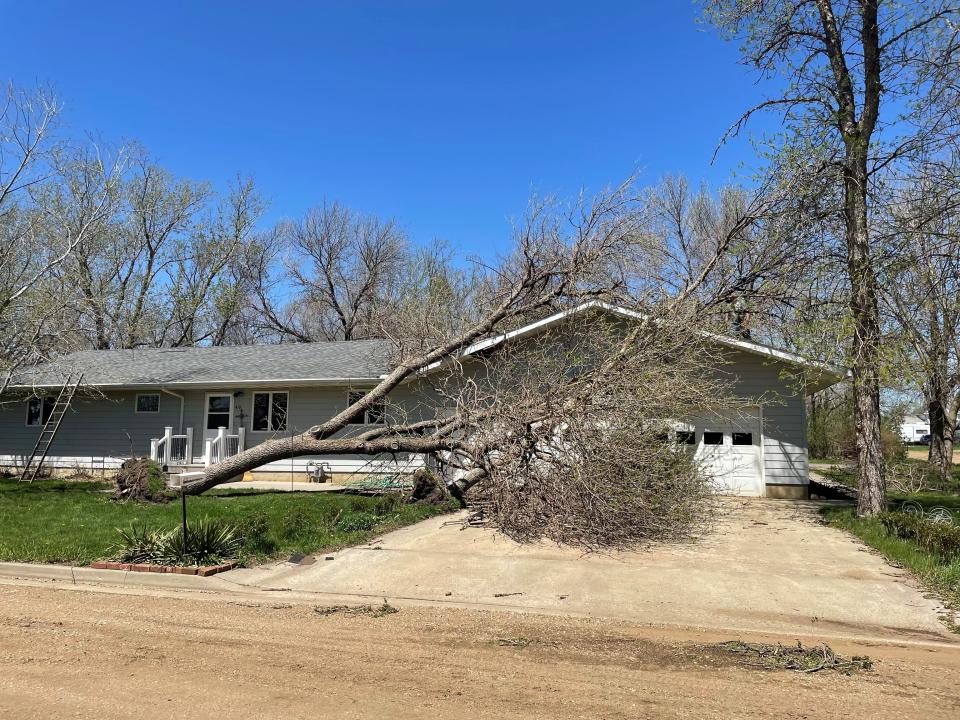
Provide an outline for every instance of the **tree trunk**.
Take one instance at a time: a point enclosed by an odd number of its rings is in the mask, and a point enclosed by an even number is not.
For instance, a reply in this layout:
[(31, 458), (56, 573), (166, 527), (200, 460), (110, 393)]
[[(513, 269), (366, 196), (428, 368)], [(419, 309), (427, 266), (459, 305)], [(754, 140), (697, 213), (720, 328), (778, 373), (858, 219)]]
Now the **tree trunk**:
[(457, 449), (457, 441), (450, 438), (412, 435), (392, 435), (369, 440), (354, 437), (318, 438), (308, 432), (288, 438), (277, 438), (266, 441), (237, 455), (229, 457), (207, 469), (201, 479), (185, 484), (183, 492), (188, 495), (198, 495), (216, 486), (233, 480), (248, 471), (277, 460), (306, 456), (319, 456), (353, 454), (372, 456), (406, 452), (424, 454)]
[(942, 479), (949, 479), (952, 462), (952, 455), (953, 423), (949, 422), (947, 405), (948, 400), (942, 384), (933, 382), (928, 399), (928, 411), (930, 427), (930, 441), (928, 453), (928, 461), (931, 471), (935, 473)]
[(852, 363), (854, 408), (859, 477), (858, 516), (874, 515), (886, 510), (886, 489), (881, 437), (880, 387), (879, 367), (880, 361), (880, 318), (876, 275), (871, 251), (867, 207), (867, 144), (861, 140), (855, 140), (848, 144), (848, 162), (845, 169), (845, 194), (847, 261), (851, 286), (850, 309), (853, 322)]
[(957, 429), (957, 423), (958, 411), (960, 411), (960, 398), (955, 396), (951, 398), (946, 407), (945, 414), (945, 420), (946, 430), (944, 434), (944, 455), (946, 470), (946, 479), (950, 479), (952, 474), (954, 455), (954, 440)]

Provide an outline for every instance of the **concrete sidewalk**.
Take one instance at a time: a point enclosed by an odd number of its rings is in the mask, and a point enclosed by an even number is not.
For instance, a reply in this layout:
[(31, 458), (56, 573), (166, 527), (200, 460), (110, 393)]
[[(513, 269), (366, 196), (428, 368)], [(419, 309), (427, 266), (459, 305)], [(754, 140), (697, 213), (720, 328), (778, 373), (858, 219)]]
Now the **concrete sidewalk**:
[(348, 486), (325, 483), (301, 482), (292, 481), (288, 482), (278, 481), (238, 481), (219, 485), (218, 488), (231, 489), (270, 490), (285, 492), (333, 492), (345, 490)]

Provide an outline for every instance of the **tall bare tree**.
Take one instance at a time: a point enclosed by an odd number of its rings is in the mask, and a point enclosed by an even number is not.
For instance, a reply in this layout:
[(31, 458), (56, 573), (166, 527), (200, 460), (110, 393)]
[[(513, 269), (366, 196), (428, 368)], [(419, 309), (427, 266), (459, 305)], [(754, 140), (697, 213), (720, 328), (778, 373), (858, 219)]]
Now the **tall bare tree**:
[[(303, 218), (282, 225), (274, 230), (274, 238), (283, 240), (283, 250), (266, 245), (257, 269), (257, 295), (264, 320), (282, 337), (296, 341), (361, 339), (378, 336), (382, 314), (399, 282), (399, 273), (411, 252), (408, 240), (396, 222), (358, 213), (335, 202), (309, 210)], [(283, 298), (277, 298), (274, 289), (281, 284), (286, 291)], [(282, 267), (275, 266), (278, 255), (282, 261)]]
[(875, 186), (909, 154), (936, 144), (944, 125), (926, 112), (928, 98), (952, 82), (950, 69), (955, 65), (957, 5), (947, 0), (900, 2), (888, 0), (706, 0), (706, 17), (730, 38), (740, 40), (743, 60), (766, 78), (778, 77), (778, 94), (748, 110), (729, 132), (737, 133), (755, 112), (770, 109), (782, 114), (785, 132), (778, 140), (778, 163), (795, 167), (815, 187), (836, 198), (836, 215), (844, 253), (850, 333), (849, 363), (852, 367), (860, 490), (858, 512), (864, 515), (879, 513), (886, 508), (884, 466), (880, 440), (881, 326), (876, 242), (871, 230)]
[(167, 293), (169, 322), (161, 324), (157, 344), (179, 346), (206, 343), (214, 345), (250, 342), (255, 339), (248, 334), (252, 290), (246, 265), (255, 236), (255, 228), (265, 209), (265, 204), (251, 178), (238, 178), (228, 194), (209, 215), (196, 223), (189, 238), (178, 247)]
[[(63, 288), (72, 297), (76, 315), (69, 332), (92, 349), (103, 349), (191, 345), (206, 342), (224, 342), (241, 306), (241, 294), (247, 290), (238, 271), (237, 262), (244, 257), (264, 205), (251, 179), (239, 179), (227, 196), (220, 201), (207, 184), (178, 179), (152, 161), (140, 149), (118, 185), (109, 216), (102, 219), (92, 236), (57, 269)], [(91, 157), (77, 156), (64, 166), (71, 184), (77, 185), (91, 170)]]
[[(96, 238), (82, 247), (63, 266), (64, 275), (77, 289), (78, 327), (93, 349), (128, 348), (156, 344), (156, 330), (161, 317), (169, 278), (181, 256), (184, 239), (192, 230), (196, 215), (210, 197), (207, 186), (177, 180), (141, 152), (134, 158), (129, 175), (125, 178), (112, 216), (98, 227)], [(71, 159), (66, 171), (75, 179), (83, 178), (90, 170), (90, 157), (81, 156)]]
[[(16, 366), (40, 361), (59, 348), (68, 298), (55, 275), (86, 247), (113, 212), (119, 181), (126, 157), (122, 151), (111, 154), (92, 145), (73, 149), (53, 134), (61, 105), (47, 90), (27, 91), (8, 85), (0, 113), (0, 329), (0, 364), (7, 376)], [(83, 154), (85, 171), (77, 174), (71, 172), (72, 159)]]
[[(770, 182), (751, 192), (742, 187), (724, 186), (714, 195), (705, 186), (694, 190), (683, 176), (666, 178), (650, 189), (647, 198), (648, 232), (653, 245), (639, 254), (637, 276), (644, 279), (646, 288), (634, 287), (633, 291), (669, 297), (696, 279), (710, 260), (715, 263), (696, 291), (702, 322), (708, 322), (723, 332), (748, 337), (755, 333), (764, 339), (784, 343), (780, 327), (784, 309), (800, 302), (812, 258), (806, 237), (810, 232), (809, 223), (798, 221), (796, 193), (784, 182)], [(725, 244), (726, 251), (716, 258), (717, 245)], [(759, 199), (765, 200), (760, 213)]]

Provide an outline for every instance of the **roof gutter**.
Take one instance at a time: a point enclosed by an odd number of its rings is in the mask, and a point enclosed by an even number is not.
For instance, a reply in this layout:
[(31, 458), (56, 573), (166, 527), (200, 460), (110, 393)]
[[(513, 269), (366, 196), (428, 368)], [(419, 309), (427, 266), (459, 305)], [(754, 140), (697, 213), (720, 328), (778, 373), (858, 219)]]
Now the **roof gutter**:
[[(254, 389), (265, 388), (343, 386), (351, 384), (375, 385), (382, 379), (376, 375), (369, 377), (313, 379), (305, 378), (258, 380), (196, 381), (164, 382), (108, 383), (84, 382), (85, 386), (106, 390), (151, 390), (156, 391), (156, 387), (175, 387), (179, 389), (236, 389), (241, 388)], [(59, 388), (63, 383), (36, 383), (28, 386), (10, 386), (14, 388), (18, 387), (43, 388)]]

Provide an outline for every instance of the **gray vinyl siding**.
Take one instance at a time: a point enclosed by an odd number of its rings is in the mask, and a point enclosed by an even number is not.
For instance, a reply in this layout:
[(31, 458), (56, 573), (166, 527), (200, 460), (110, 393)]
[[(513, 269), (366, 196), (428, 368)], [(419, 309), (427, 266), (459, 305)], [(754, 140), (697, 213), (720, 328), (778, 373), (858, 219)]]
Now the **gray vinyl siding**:
[[(135, 413), (135, 397), (144, 391), (110, 393), (93, 397), (77, 394), (63, 419), (58, 433), (50, 449), (50, 456), (81, 457), (125, 457), (130, 455), (132, 449), (135, 454), (145, 455), (149, 452), (150, 439), (161, 436), (165, 425), (178, 425), (179, 405), (177, 399), (161, 394), (159, 413)], [(42, 427), (26, 425), (27, 400), (14, 400), (8, 396), (0, 408), (0, 455), (28, 456), (33, 449)]]
[[(763, 461), (766, 484), (804, 484), (808, 482), (804, 395), (794, 379), (786, 376), (789, 366), (745, 351), (730, 351), (731, 363), (723, 368), (722, 374), (731, 381), (736, 394), (753, 400), (763, 407)], [(96, 458), (106, 456), (118, 458), (149, 454), (151, 439), (162, 437), (166, 425), (179, 435), (180, 400), (163, 392), (160, 396), (160, 412), (155, 414), (135, 414), (135, 396), (142, 391), (109, 392), (97, 397), (76, 397), (51, 448), (51, 457)], [(214, 391), (240, 395), (235, 396), (234, 420), (242, 410), (247, 448), (270, 438), (297, 434), (343, 410), (347, 404), (348, 387), (289, 387), (288, 424), (286, 432), (264, 433), (251, 431), (253, 395), (259, 388), (239, 386), (235, 389)], [(13, 401), (8, 398), (0, 407), (0, 456), (26, 457), (32, 451), (41, 427), (26, 427), (26, 400)], [(193, 427), (193, 454), (196, 459), (203, 455), (206, 392), (201, 389), (177, 392), (184, 397), (184, 428)], [(431, 412), (432, 401), (425, 401), (412, 387), (400, 387), (390, 396), (391, 403), (401, 407), (413, 419), (421, 419)], [(330, 459), (360, 459), (356, 456), (338, 456)], [(275, 392), (285, 388), (269, 388)]]
[(732, 387), (737, 395), (756, 401), (762, 407), (763, 423), (763, 464), (765, 484), (808, 484), (809, 473), (806, 439), (804, 392), (798, 379), (790, 374), (791, 366), (743, 351), (733, 351), (729, 356), (731, 364), (723, 368), (722, 376), (732, 381)]
[[(177, 391), (184, 398), (183, 429), (180, 428), (180, 399), (165, 393), (160, 393), (160, 412), (151, 414), (135, 413), (135, 397), (148, 391), (111, 392), (93, 397), (76, 396), (50, 449), (50, 456), (78, 458), (123, 457), (149, 454), (151, 440), (162, 437), (166, 426), (172, 427), (174, 435), (193, 428), (193, 455), (197, 458), (203, 455), (206, 399), (207, 390)], [(283, 432), (251, 432), (253, 395), (259, 389), (250, 387), (233, 390), (213, 390), (209, 392), (229, 394), (242, 393), (234, 397), (234, 433), (239, 425), (239, 415), (242, 410), (247, 448), (271, 438), (291, 436), (302, 432), (342, 411), (347, 405), (348, 387), (288, 387), (288, 415), (287, 430)], [(8, 399), (0, 405), (0, 456), (27, 457), (33, 449), (42, 427), (26, 425), (27, 400)], [(400, 387), (390, 396), (390, 403), (398, 406), (412, 418), (420, 419), (424, 412), (424, 405), (414, 391)], [(365, 426), (355, 425), (342, 434), (356, 432)], [(262, 391), (279, 392), (282, 388), (269, 388)], [(350, 459), (354, 456), (334, 456), (334, 458)]]

